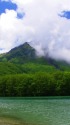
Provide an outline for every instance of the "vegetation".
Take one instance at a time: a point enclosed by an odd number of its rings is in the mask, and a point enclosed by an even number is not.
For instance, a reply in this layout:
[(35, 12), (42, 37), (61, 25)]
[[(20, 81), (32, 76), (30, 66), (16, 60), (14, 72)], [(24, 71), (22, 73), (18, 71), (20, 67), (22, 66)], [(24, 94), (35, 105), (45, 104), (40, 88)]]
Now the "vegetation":
[(3, 54), (0, 55), (0, 96), (45, 96), (66, 95), (70, 95), (70, 65), (63, 61), (56, 61), (52, 59), (47, 56), (48, 57), (37, 57), (36, 54), (35, 49), (31, 47), (28, 43), (25, 43), (25, 44), (15, 48), (10, 51), (10, 52)]
[(46, 65), (40, 64), (30, 63), (26, 63), (21, 65), (19, 64), (15, 64), (8, 62), (0, 62), (0, 75), (2, 76), (3, 75), (16, 74), (21, 74), (26, 73), (26, 74), (30, 73), (43, 72), (51, 72), (56, 71), (56, 68), (53, 66)]
[(25, 74), (11, 75), (1, 76), (0, 79), (0, 96), (5, 96), (3, 97), (8, 96), (50, 96), (54, 95), (52, 96), (58, 95), (58, 96), (62, 95), (62, 96), (66, 95), (70, 95), (70, 73), (68, 72), (62, 72), (58, 71), (55, 73), (48, 73), (44, 72), (44, 73), (41, 72), (33, 74)]

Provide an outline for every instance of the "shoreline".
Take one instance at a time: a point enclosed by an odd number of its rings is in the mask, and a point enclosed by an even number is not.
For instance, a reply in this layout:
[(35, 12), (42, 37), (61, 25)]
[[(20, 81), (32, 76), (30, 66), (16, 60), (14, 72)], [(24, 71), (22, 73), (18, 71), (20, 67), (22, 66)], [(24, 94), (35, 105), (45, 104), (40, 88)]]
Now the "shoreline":
[(15, 120), (10, 118), (6, 118), (0, 117), (0, 125), (26, 125), (26, 124), (19, 121), (20, 120)]

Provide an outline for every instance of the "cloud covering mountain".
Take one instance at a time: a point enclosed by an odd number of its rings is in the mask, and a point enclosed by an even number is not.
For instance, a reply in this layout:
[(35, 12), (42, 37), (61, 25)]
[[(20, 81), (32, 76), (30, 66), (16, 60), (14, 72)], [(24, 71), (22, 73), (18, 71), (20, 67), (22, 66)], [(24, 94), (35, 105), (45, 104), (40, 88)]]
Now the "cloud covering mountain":
[(15, 0), (0, 0), (0, 2), (5, 2), (4, 4), (8, 3), (15, 4), (16, 4), (17, 8), (15, 10), (11, 4), (12, 8), (10, 10), (8, 7), (4, 8), (5, 10), (5, 12), (1, 12), (0, 17), (0, 53), (9, 51), (12, 48), (21, 44), (25, 42), (30, 42), (31, 45), (36, 49), (38, 54), (40, 55), (44, 55), (48, 53), (49, 56), (53, 58), (62, 60), (62, 59), (67, 61), (70, 62), (70, 17), (70, 0), (48, 0)]

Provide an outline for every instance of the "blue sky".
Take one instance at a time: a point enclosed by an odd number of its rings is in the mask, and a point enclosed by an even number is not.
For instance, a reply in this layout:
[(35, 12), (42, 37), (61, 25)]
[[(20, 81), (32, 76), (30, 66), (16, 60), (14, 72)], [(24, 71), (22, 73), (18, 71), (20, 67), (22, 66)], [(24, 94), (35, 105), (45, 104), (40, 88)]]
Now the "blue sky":
[[(17, 6), (16, 4), (11, 2), (12, 1), (0, 1), (0, 16), (3, 12), (4, 14), (6, 9), (11, 10), (12, 10), (16, 11), (18, 7)], [(19, 19), (23, 18), (24, 14), (25, 13), (17, 13), (17, 18)]]
[(10, 2), (0, 1), (0, 14), (5, 13), (5, 11), (6, 9), (11, 10), (16, 10), (17, 9), (17, 5), (9, 1)]
[(60, 17), (63, 17), (67, 19), (70, 19), (70, 11), (62, 11), (60, 15)]

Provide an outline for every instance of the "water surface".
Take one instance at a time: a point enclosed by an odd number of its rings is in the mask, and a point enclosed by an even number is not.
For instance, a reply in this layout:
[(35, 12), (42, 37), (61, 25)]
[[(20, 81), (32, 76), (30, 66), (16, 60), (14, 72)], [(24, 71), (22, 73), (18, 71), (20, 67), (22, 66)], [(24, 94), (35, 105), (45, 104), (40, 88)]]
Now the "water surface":
[(49, 98), (45, 97), (46, 98), (42, 97), (44, 98), (0, 98), (0, 124), (3, 125), (70, 125), (70, 97), (47, 97)]

